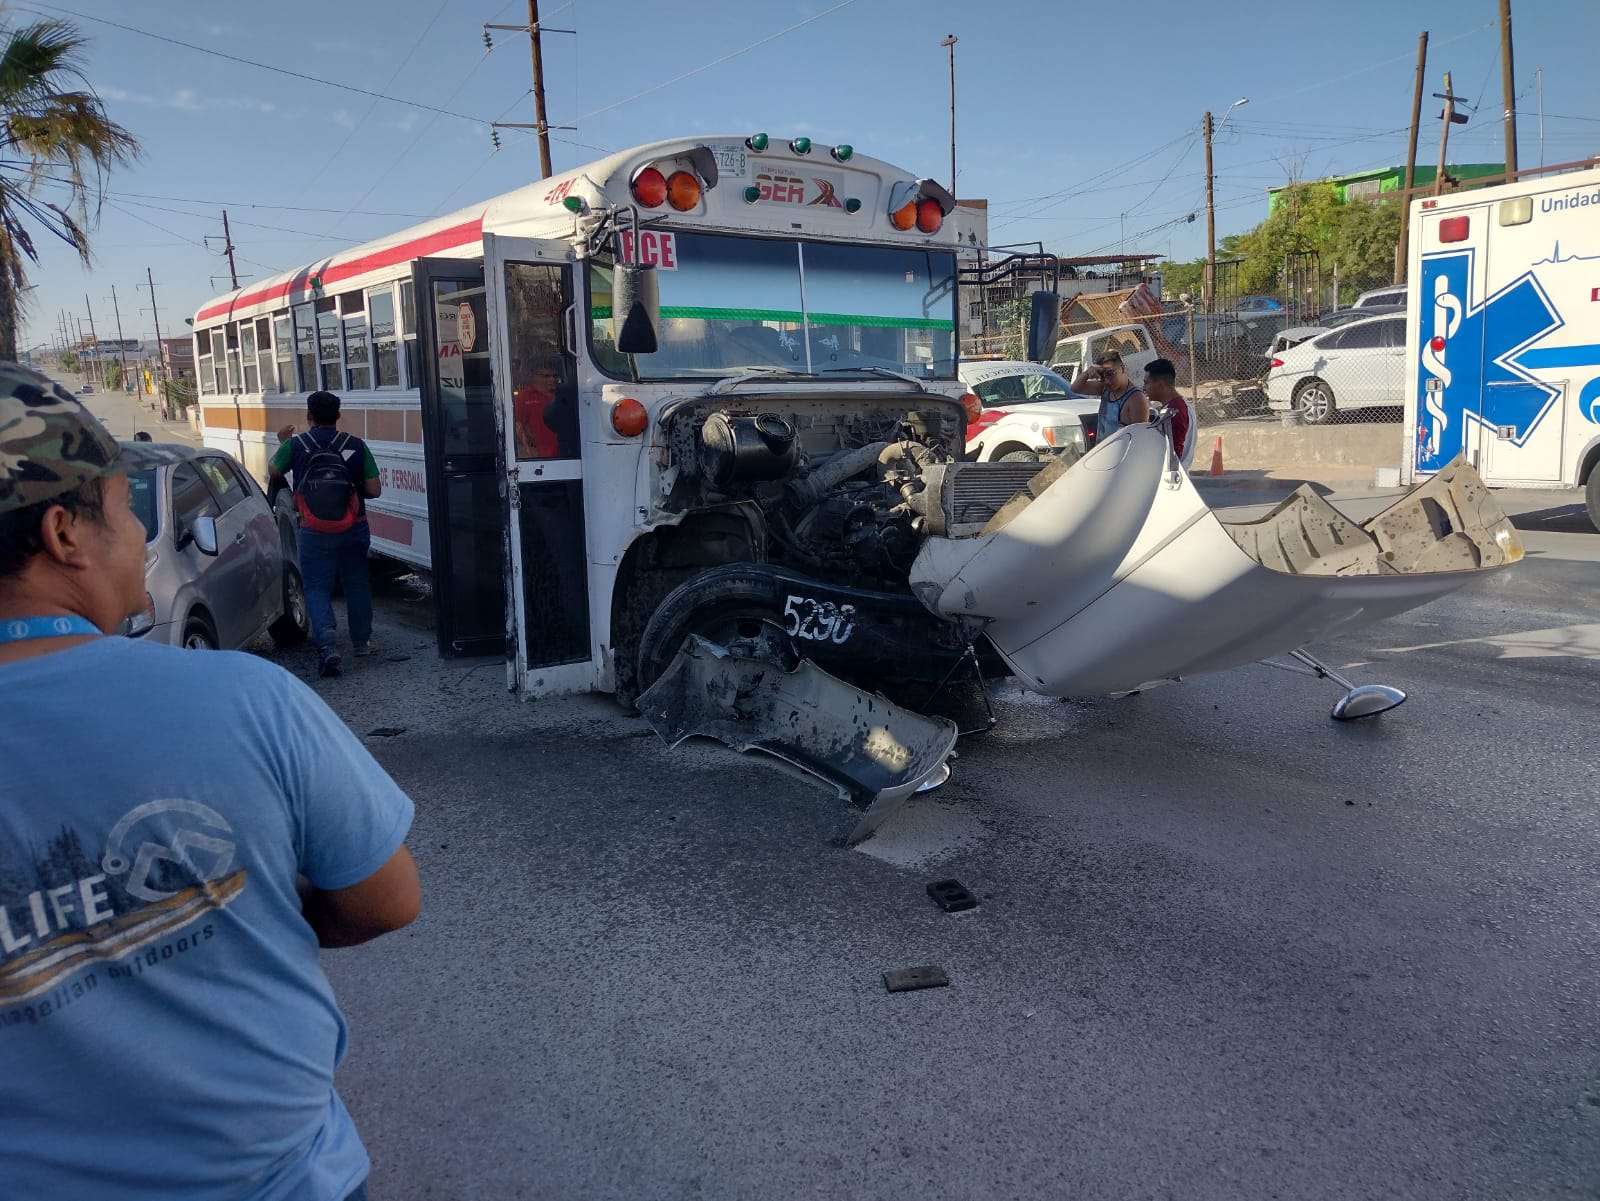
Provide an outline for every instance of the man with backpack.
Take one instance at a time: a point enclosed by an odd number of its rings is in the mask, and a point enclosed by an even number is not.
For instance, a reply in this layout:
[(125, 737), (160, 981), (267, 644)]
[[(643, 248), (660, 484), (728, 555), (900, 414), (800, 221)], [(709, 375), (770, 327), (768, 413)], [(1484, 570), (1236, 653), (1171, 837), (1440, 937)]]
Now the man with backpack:
[(280, 446), (269, 463), (269, 481), (274, 495), (288, 474), (293, 476), (293, 500), (299, 523), (299, 553), (301, 573), (323, 678), (338, 676), (341, 664), (336, 641), (337, 626), (331, 597), (336, 578), (344, 583), (350, 634), (357, 658), (371, 654), (372, 607), (367, 558), (371, 540), (364, 501), (381, 495), (380, 471), (365, 441), (337, 428), (341, 399), (329, 391), (316, 391), (306, 400), (310, 429), (297, 434), (291, 425), (280, 432)]

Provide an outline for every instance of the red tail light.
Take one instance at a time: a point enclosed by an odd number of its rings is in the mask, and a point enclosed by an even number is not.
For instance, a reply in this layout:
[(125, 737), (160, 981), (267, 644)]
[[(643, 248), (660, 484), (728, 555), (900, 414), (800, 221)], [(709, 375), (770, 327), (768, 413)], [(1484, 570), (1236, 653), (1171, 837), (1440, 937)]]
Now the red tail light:
[(944, 214), (938, 202), (930, 198), (923, 198), (917, 202), (916, 215), (917, 228), (923, 233), (930, 234), (937, 232), (941, 228)]
[(648, 167), (638, 173), (631, 184), (631, 191), (634, 198), (644, 208), (657, 208), (667, 199), (668, 189), (667, 181), (660, 171), (653, 167)]
[(979, 397), (975, 393), (968, 391), (960, 398), (968, 421), (974, 422), (980, 419), (984, 412), (984, 407)]
[(1465, 215), (1442, 219), (1439, 224), (1439, 239), (1441, 243), (1451, 243), (1465, 241), (1469, 237), (1470, 219)]
[(1280, 368), (1284, 366), (1284, 360), (1275, 356), (1271, 361), (1270, 366), (1273, 368)]

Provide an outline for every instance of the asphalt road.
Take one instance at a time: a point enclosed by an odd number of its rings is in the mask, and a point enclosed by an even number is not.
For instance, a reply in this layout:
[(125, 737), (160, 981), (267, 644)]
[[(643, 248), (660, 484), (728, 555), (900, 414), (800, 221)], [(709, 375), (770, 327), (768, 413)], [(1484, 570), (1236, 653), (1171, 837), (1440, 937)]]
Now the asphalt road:
[[(1340, 727), (1326, 718), (1334, 687), (1257, 667), (1117, 701), (1059, 704), (1003, 692), (997, 732), (964, 742), (953, 780), (853, 851), (841, 844), (853, 818), (825, 793), (711, 743), (668, 751), (634, 718), (600, 697), (514, 704), (497, 661), (438, 661), (422, 604), (392, 591), (380, 607), (384, 655), (319, 688), (348, 720), (367, 743), (418, 802), (412, 844), (425, 879), (425, 915), (408, 931), (325, 958), (352, 1027), (339, 1082), (375, 1159), (375, 1198), (1184, 1198), (1600, 1198), (1600, 1050), (1594, 1038), (1600, 931), (1600, 629), (1598, 536), (1555, 520), (1523, 564), (1442, 602), (1319, 649), (1359, 678), (1407, 688), (1411, 702), (1374, 722)], [(946, 968), (949, 988), (888, 995), (882, 972), (921, 963)], [(980, 895), (976, 911), (947, 916), (925, 896), (928, 881), (952, 875)], [(287, 661), (309, 675), (309, 651)]]

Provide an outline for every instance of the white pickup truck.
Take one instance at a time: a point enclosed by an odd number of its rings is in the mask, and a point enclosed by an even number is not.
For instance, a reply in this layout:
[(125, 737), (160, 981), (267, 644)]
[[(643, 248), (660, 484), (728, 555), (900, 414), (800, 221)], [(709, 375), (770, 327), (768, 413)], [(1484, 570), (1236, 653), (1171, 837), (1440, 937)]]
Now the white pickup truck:
[(1060, 339), (1056, 344), (1050, 367), (1069, 381), (1107, 350), (1119, 351), (1130, 378), (1139, 383), (1148, 364), (1161, 356), (1147, 328), (1143, 324), (1131, 323), (1081, 333)]
[(966, 458), (973, 461), (1033, 461), (1073, 445), (1082, 452), (1092, 440), (1098, 400), (1073, 394), (1068, 379), (1043, 365), (1025, 360), (966, 360), (958, 368), (959, 377), (983, 403), (983, 413), (967, 427)]

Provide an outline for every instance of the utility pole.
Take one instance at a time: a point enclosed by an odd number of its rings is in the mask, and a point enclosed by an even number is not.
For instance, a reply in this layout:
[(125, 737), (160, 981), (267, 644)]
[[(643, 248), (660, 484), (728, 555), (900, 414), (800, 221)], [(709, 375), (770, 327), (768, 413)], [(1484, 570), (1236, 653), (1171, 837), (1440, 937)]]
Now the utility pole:
[(1543, 93), (1543, 71), (1542, 66), (1537, 66), (1535, 73), (1537, 99), (1538, 119), (1539, 165), (1542, 169), (1545, 164), (1544, 153), (1544, 116)]
[(956, 101), (954, 52), (958, 38), (953, 33), (941, 40), (940, 46), (947, 48), (949, 57), (950, 133), (951, 182), (950, 191), (952, 197), (957, 196), (956, 137)]
[(117, 332), (119, 356), (123, 375), (122, 386), (125, 391), (129, 380), (124, 336), (120, 322), (120, 311), (115, 287), (113, 283), (111, 290), (111, 298), (113, 303)]
[(1518, 171), (1518, 162), (1512, 26), (1511, 17), (1511, 0), (1499, 0), (1503, 102), (1504, 106), (1503, 120), (1505, 151), (1505, 183), (1516, 182)]
[(1445, 71), (1444, 76), (1444, 93), (1438, 94), (1444, 101), (1444, 108), (1441, 114), (1442, 122), (1438, 167), (1433, 189), (1433, 196), (1437, 197), (1442, 193), (1446, 170), (1448, 139), (1451, 125), (1455, 120), (1455, 104), (1450, 71)]
[(234, 253), (234, 245), (231, 240), (231, 234), (229, 223), (228, 210), (222, 209), (222, 216), (224, 228), (225, 251), (229, 266), (231, 283), (234, 290), (240, 288), (237, 274)]
[(1414, 81), (1413, 99), (1400, 222), (1400, 230), (1396, 246), (1393, 282), (1398, 283), (1406, 282), (1410, 211), (1415, 180), (1415, 170), (1429, 33), (1423, 30), (1419, 35)]
[(532, 82), (540, 161), (540, 179), (551, 177), (552, 168), (542, 71), (542, 53), (537, 0), (528, 0), (528, 14), (531, 50)]
[(95, 363), (99, 368), (99, 385), (104, 389), (105, 383), (104, 365), (100, 360), (98, 341), (92, 310), (88, 294), (86, 292), (85, 299), (93, 346)]
[(157, 383), (157, 390), (163, 415), (172, 418), (168, 408), (169, 400), (165, 386), (165, 369), (164, 364), (165, 350), (159, 325), (159, 309), (157, 303), (151, 270), (147, 265), (147, 282), (152, 304), (152, 313), (157, 345), (156, 375)]
[(1207, 235), (1207, 254), (1203, 277), (1203, 307), (1208, 312), (1213, 311), (1216, 266), (1213, 150), (1213, 114), (1206, 110), (1203, 120), (1203, 129), (1205, 168), (1205, 190)]

